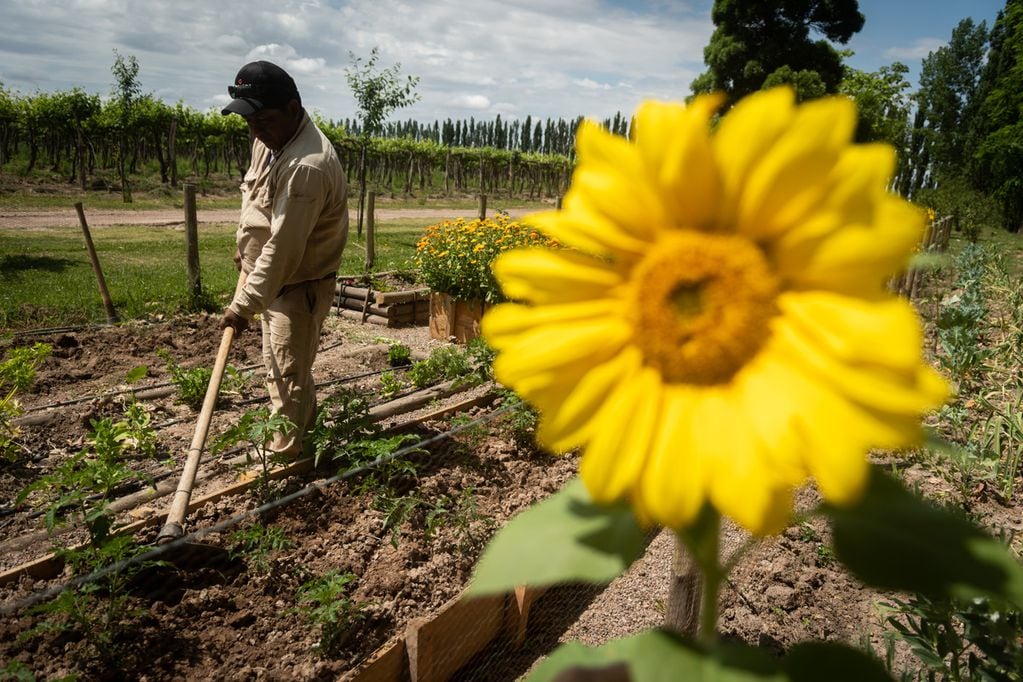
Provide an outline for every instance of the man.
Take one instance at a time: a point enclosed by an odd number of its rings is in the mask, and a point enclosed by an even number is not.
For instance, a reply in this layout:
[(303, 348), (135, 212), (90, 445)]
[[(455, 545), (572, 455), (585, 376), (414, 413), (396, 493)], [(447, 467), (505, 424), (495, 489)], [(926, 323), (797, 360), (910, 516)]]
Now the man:
[(307, 116), (294, 80), (283, 69), (264, 60), (242, 66), (228, 92), (232, 98), (221, 114), (240, 114), (246, 121), (253, 139), (250, 166), (241, 185), (242, 199), (235, 264), (246, 277), (223, 315), (221, 327), (243, 332), (254, 314), (262, 315), (263, 355), (269, 392), (274, 411), (287, 417), (297, 428), (275, 437), (269, 448), (283, 459), (297, 459), (302, 451), (302, 439), (314, 422), (316, 409), (315, 387), (311, 372), (322, 326), (334, 298), (336, 275), (348, 232), (347, 189), (344, 173), (333, 146)]

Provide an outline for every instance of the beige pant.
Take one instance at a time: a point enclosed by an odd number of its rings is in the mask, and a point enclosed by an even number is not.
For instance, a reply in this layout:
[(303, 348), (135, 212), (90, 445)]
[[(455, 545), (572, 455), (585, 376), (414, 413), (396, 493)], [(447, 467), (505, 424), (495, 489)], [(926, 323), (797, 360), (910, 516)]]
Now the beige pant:
[(296, 458), (302, 453), (302, 438), (314, 424), (316, 412), (316, 390), (311, 371), (318, 347), (321, 328), (329, 312), (335, 293), (335, 281), (333, 277), (286, 287), (283, 293), (274, 300), (262, 316), (263, 357), (267, 375), (267, 386), (274, 411), (287, 417), (297, 428), (283, 434), (277, 434), (270, 446), (271, 450), (287, 458)]

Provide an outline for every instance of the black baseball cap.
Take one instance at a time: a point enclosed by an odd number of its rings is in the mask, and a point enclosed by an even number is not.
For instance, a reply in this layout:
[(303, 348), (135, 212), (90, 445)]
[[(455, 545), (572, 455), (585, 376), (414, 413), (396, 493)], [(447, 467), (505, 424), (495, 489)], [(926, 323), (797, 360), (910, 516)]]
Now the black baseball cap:
[(227, 87), (232, 100), (222, 111), (223, 116), (233, 112), (246, 117), (264, 108), (281, 108), (293, 99), (301, 101), (295, 82), (289, 74), (277, 65), (266, 61), (256, 61), (247, 64), (240, 69), (235, 78), (234, 84)]

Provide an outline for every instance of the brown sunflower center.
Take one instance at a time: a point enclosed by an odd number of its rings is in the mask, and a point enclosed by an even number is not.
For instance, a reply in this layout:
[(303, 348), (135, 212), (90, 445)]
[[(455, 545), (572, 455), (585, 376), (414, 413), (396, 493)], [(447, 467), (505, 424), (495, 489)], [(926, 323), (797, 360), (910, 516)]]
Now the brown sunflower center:
[(660, 370), (665, 381), (709, 385), (727, 382), (759, 349), (767, 337), (769, 320), (776, 314), (775, 301), (778, 290), (778, 282), (760, 249), (750, 241), (740, 237), (685, 231), (667, 238), (647, 255), (635, 268), (632, 275), (634, 306), (635, 343), (643, 352), (647, 363)]

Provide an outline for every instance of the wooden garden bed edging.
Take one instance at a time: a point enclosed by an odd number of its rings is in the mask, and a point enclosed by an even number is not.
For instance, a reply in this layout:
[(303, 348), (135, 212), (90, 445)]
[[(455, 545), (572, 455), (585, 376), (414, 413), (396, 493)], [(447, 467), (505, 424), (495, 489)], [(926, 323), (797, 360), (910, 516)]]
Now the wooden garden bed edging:
[(514, 593), (467, 599), (464, 594), (452, 599), (431, 616), (413, 620), (406, 628), (404, 635), (390, 641), (355, 668), (340, 678), (341, 682), (443, 682), (498, 638), (505, 638), (518, 648), (524, 643), (530, 606), (547, 588), (517, 587)]
[(340, 282), (336, 288), (335, 306), (342, 317), (389, 327), (408, 326), (426, 324), (429, 318), (429, 289), (425, 288), (388, 292), (379, 291), (368, 287), (360, 287)]

